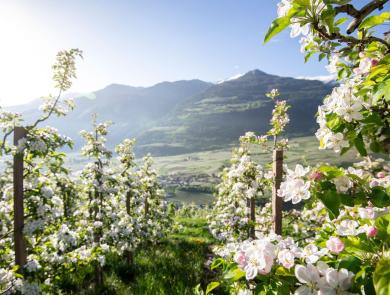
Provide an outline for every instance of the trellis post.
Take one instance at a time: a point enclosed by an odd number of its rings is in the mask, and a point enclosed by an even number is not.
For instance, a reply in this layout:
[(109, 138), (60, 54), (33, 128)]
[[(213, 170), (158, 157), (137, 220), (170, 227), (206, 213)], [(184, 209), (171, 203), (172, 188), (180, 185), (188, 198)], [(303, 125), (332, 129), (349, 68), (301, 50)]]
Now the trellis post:
[(283, 175), (283, 150), (279, 149), (275, 149), (273, 152), (273, 177), (274, 179), (272, 193), (272, 209), (273, 225), (273, 229), (276, 234), (281, 235), (282, 233), (282, 208), (283, 204), (282, 202), (282, 198), (278, 197), (277, 193), (280, 187)]
[[(26, 246), (25, 239), (23, 234), (24, 222), (24, 189), (23, 182), (24, 174), (23, 151), (17, 151), (14, 156), (13, 163), (13, 175), (14, 197), (14, 238), (15, 260), (15, 264), (21, 266), (25, 265), (27, 256), (26, 251)], [(22, 127), (15, 127), (14, 132), (14, 145), (18, 147), (19, 140), (25, 138), (27, 133), (26, 129)]]
[(248, 230), (248, 237), (254, 239), (255, 237), (255, 221), (256, 223), (255, 214), (255, 205), (256, 201), (254, 197), (247, 199), (248, 220), (250, 223)]

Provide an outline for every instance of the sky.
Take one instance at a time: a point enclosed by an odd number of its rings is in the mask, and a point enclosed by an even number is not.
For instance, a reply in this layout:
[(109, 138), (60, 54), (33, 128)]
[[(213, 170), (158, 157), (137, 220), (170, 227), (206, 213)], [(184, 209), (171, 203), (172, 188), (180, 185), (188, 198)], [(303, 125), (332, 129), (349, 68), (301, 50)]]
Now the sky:
[(307, 77), (327, 75), (324, 64), (318, 63), (316, 59), (305, 64), (299, 48), (299, 40), (290, 38), (288, 32), (283, 33), (267, 44), (263, 44), (264, 35), (271, 22), (276, 16), (276, 0), (119, 0), (62, 0), (0, 0), (0, 105), (13, 105), (22, 103), (53, 92), (51, 80), (51, 66), (55, 60), (56, 52), (63, 49), (78, 48), (84, 51), (84, 59), (78, 62), (78, 78), (70, 91), (82, 93), (98, 90), (112, 83), (117, 83), (135, 86), (149, 86), (162, 81), (171, 81), (187, 79), (200, 79), (205, 81), (216, 82), (255, 69), (282, 76)]

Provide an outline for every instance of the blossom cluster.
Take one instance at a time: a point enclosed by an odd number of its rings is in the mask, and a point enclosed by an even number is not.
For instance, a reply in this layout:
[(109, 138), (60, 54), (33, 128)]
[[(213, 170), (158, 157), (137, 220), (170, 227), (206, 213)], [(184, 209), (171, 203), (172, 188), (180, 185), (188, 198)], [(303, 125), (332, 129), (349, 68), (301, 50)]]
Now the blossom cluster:
[(267, 180), (264, 176), (263, 168), (252, 160), (248, 149), (245, 145), (233, 152), (232, 165), (224, 170), (222, 176), (222, 181), (218, 188), (218, 192), (216, 200), (210, 219), (211, 221), (209, 225), (212, 234), (219, 240), (229, 240), (244, 239), (247, 237), (247, 233), (249, 222), (249, 215), (248, 200), (257, 198), (263, 195)]

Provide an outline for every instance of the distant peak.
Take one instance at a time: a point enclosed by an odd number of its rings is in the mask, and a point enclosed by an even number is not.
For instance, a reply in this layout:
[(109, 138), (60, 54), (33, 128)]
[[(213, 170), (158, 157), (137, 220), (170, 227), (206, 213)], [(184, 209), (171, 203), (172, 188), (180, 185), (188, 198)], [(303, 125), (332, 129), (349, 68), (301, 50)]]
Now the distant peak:
[(126, 88), (138, 88), (136, 87), (135, 87), (123, 84), (115, 83), (111, 83), (113, 84), (110, 84), (103, 88), (103, 90), (110, 89)]
[(266, 73), (260, 70), (256, 69), (252, 70), (246, 73), (245, 75), (251, 75), (258, 76), (267, 75)]
[(217, 84), (221, 84), (225, 82), (234, 80), (238, 79), (244, 75), (245, 74), (240, 74), (242, 73), (238, 74), (237, 74), (233, 76), (223, 80), (218, 81)]

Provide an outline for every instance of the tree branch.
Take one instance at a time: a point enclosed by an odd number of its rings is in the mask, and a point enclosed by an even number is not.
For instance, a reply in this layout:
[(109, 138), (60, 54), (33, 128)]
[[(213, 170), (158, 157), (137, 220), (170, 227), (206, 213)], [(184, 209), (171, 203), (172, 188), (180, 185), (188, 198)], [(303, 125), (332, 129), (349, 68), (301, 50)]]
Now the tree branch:
[(320, 35), (320, 36), (328, 40), (335, 40), (353, 45), (362, 45), (373, 42), (378, 42), (382, 44), (387, 47), (387, 51), (390, 52), (390, 44), (388, 43), (384, 40), (380, 38), (374, 36), (370, 36), (366, 38), (362, 39), (358, 39), (354, 37), (350, 36), (346, 36), (339, 33), (330, 33), (332, 34), (327, 33), (326, 29), (322, 27), (320, 27), (318, 23), (314, 24), (313, 23), (313, 27)]
[(8, 136), (9, 136), (13, 133), (14, 129), (12, 129), (10, 130), (4, 134), (4, 135), (0, 148), (1, 152), (2, 151), (4, 150), (5, 152), (5, 147)]
[(45, 121), (50, 118), (50, 117), (54, 111), (57, 106), (58, 103), (60, 99), (62, 94), (62, 90), (60, 90), (57, 96), (53, 105), (48, 113), (43, 117), (42, 117), (36, 121), (33, 125), (27, 127), (29, 130), (33, 129), (40, 123)]
[(346, 13), (351, 16), (356, 17), (360, 16), (359, 15), (359, 10), (356, 9), (353, 5), (349, 4), (344, 4), (346, 5), (343, 5), (335, 7), (336, 14), (342, 13)]
[(354, 18), (347, 28), (347, 33), (350, 34), (354, 32), (368, 15), (377, 9), (381, 10), (383, 7), (389, 0), (373, 0), (367, 4), (359, 10), (356, 9), (353, 5), (349, 4), (339, 6), (335, 8), (336, 14), (341, 13), (346, 13)]

